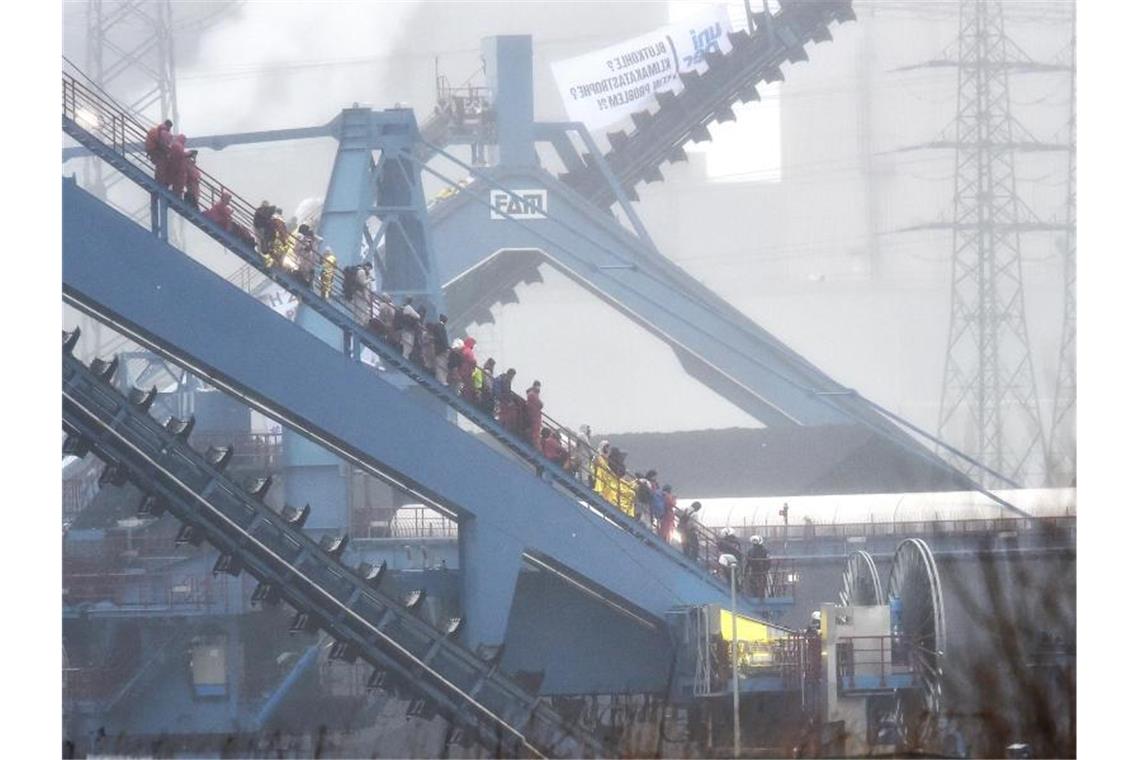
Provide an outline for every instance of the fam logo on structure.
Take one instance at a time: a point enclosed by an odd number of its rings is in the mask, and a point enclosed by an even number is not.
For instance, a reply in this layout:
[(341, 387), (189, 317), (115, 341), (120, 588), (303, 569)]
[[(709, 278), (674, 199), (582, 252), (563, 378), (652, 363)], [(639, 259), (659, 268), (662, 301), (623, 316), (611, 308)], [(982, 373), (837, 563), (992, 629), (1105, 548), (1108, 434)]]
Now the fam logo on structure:
[(547, 217), (547, 189), (490, 190), (491, 218), (497, 220), (508, 219), (540, 219)]

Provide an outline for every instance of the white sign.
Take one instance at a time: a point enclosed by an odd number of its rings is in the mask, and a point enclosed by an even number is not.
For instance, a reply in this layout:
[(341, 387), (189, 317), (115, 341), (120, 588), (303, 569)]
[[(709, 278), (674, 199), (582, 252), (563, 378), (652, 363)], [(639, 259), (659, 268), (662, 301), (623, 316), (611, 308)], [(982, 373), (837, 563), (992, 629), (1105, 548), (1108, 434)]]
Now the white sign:
[(729, 53), (732, 48), (728, 36), (731, 29), (726, 8), (719, 6), (691, 17), (685, 22), (664, 27), (645, 35), (575, 58), (553, 63), (552, 70), (570, 121), (582, 121), (590, 131), (601, 129), (651, 105), (655, 94), (668, 90), (678, 93), (682, 88), (679, 73), (706, 70), (705, 56), (714, 51)]
[(501, 190), (490, 189), (491, 219), (495, 220), (514, 219), (538, 219), (545, 218), (547, 214), (547, 189), (520, 189), (509, 192)]

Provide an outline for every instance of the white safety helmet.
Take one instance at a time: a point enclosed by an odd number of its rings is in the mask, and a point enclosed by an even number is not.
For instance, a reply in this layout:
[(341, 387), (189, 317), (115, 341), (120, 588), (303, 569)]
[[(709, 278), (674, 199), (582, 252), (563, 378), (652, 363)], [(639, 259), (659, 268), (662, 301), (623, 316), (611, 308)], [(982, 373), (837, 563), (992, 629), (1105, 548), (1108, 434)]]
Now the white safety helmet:
[(722, 536), (727, 537), (734, 536), (734, 532), (731, 527), (727, 527), (722, 530)]
[(811, 616), (812, 622), (821, 622), (821, 612), (818, 610), (812, 612)]
[(751, 543), (757, 545), (763, 545), (763, 538), (758, 535), (753, 535), (750, 539)]

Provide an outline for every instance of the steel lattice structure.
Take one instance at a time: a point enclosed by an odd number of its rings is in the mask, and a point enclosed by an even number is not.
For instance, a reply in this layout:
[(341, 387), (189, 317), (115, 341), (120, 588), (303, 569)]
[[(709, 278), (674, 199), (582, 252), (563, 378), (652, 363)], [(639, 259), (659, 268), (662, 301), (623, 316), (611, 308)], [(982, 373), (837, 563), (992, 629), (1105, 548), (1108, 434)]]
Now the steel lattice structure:
[[(1001, 4), (990, 0), (966, 0), (961, 7), (958, 46), (958, 113), (956, 121), (956, 172), (953, 231), (953, 267), (951, 317), (939, 416), (939, 436), (964, 441), (966, 450), (990, 468), (1018, 479), (1044, 459), (1044, 440), (1024, 309), (1020, 231), (1036, 228), (1035, 217), (1017, 196), (1015, 159), (1015, 145), (1034, 142), (1010, 114), (1009, 65), (1024, 55), (1006, 36)], [(987, 476), (975, 467), (978, 478)]]
[(1067, 483), (1075, 479), (1076, 462), (1075, 435), (1076, 395), (1076, 178), (1075, 26), (1070, 59), (1072, 63), (1069, 134), (1070, 143), (1067, 203), (1066, 211), (1064, 303), (1060, 353), (1049, 442), (1049, 466), (1054, 480)]
[[(120, 80), (130, 80), (128, 87), (142, 83), (137, 95), (127, 102), (127, 110), (145, 122), (156, 122), (169, 118), (177, 124), (178, 118), (171, 0), (122, 0), (118, 2), (88, 0), (86, 15), (87, 35), (86, 70), (93, 81), (104, 90), (115, 92), (121, 89), (115, 85)], [(103, 178), (102, 161), (88, 160), (84, 169), (85, 186), (100, 197), (105, 197), (107, 186)]]
[[(139, 93), (126, 101), (128, 111), (146, 123), (156, 123), (167, 118), (178, 121), (171, 0), (88, 0), (86, 10), (86, 36), (85, 67), (87, 74), (100, 88), (125, 95), (127, 90)], [(114, 172), (109, 178), (104, 175), (104, 163), (95, 157), (82, 161), (82, 185), (98, 197), (106, 200), (110, 189), (122, 179)], [(104, 339), (102, 327), (96, 322), (81, 317), (81, 323), (89, 330), (96, 353), (103, 353), (113, 341), (108, 337)], [(148, 205), (140, 208), (123, 208), (137, 219), (145, 219), (150, 213)], [(177, 223), (174, 232), (176, 238), (180, 237), (181, 225)]]

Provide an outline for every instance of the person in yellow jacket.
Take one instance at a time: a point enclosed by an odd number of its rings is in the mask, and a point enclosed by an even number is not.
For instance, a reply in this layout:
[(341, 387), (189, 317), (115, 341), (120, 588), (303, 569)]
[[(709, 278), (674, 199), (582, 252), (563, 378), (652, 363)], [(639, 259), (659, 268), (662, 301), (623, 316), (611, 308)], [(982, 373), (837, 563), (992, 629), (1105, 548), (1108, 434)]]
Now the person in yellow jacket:
[(636, 481), (628, 477), (624, 477), (619, 480), (618, 487), (618, 496), (617, 505), (621, 511), (630, 517), (634, 517), (636, 513), (634, 504), (636, 491)]
[(603, 440), (599, 453), (595, 456), (593, 465), (594, 481), (594, 490), (611, 503), (616, 505), (618, 500), (618, 480), (609, 465), (607, 457), (609, 450), (609, 443)]
[(327, 299), (330, 295), (333, 288), (335, 273), (337, 268), (335, 256), (330, 248), (326, 248), (323, 254), (321, 266), (320, 278), (319, 282), (320, 286), (320, 294), (322, 298)]

